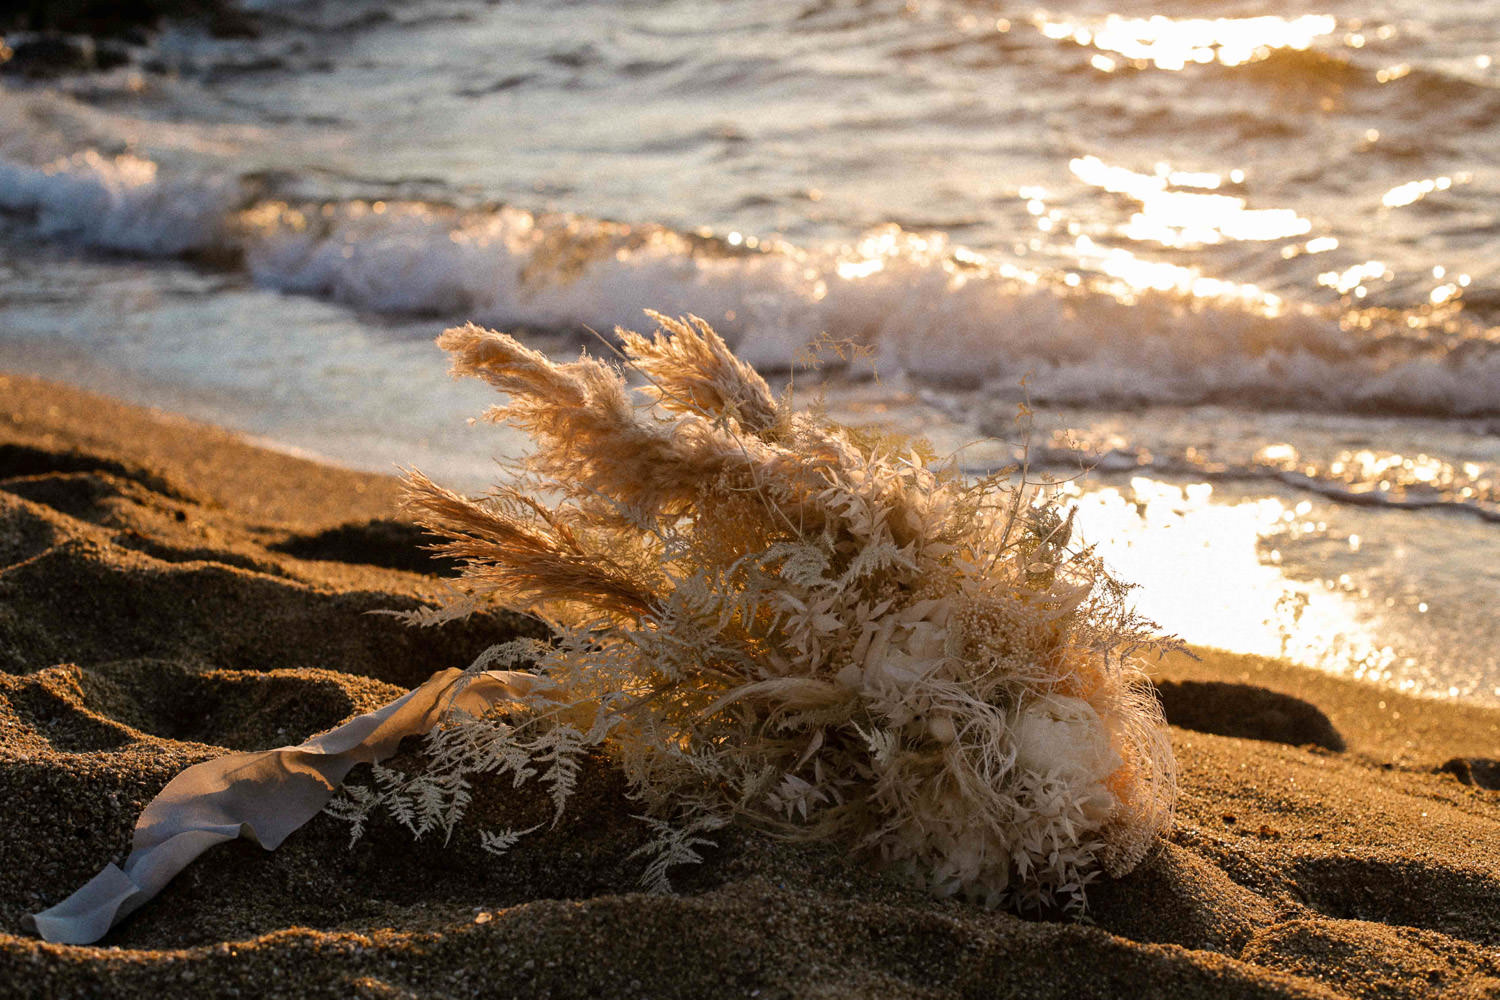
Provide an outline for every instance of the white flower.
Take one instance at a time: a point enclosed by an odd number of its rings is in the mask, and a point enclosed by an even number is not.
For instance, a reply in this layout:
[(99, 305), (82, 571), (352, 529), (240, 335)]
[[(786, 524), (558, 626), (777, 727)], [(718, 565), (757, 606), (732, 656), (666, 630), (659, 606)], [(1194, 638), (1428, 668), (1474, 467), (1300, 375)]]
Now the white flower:
[(1092, 821), (1102, 821), (1114, 808), (1115, 798), (1104, 784), (1124, 762), (1113, 746), (1103, 722), (1093, 707), (1081, 699), (1062, 696), (1049, 696), (1029, 705), (1021, 713), (1016, 726), (1017, 766), (1068, 785), (1085, 816)]

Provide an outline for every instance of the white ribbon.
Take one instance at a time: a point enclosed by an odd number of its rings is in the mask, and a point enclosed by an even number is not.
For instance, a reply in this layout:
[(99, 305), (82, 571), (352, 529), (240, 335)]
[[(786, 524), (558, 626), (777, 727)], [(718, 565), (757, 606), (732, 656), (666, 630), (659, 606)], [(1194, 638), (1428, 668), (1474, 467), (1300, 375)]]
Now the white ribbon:
[(450, 709), (479, 715), (495, 705), (523, 697), (538, 680), (534, 675), (508, 671), (489, 671), (465, 677), (465, 671), (450, 668), (433, 675), (427, 682), (393, 702), (301, 744), (267, 751), (235, 753), (190, 767), (173, 779), (147, 806), (136, 823), (131, 853), (122, 867), (112, 863), (62, 903), (22, 919), (23, 927), (54, 943), (89, 944), (101, 939), (108, 930), (159, 893), (180, 871), (212, 845), (245, 836), (271, 851), (322, 810), (354, 765), (379, 761), (393, 754), (404, 737), (429, 732)]

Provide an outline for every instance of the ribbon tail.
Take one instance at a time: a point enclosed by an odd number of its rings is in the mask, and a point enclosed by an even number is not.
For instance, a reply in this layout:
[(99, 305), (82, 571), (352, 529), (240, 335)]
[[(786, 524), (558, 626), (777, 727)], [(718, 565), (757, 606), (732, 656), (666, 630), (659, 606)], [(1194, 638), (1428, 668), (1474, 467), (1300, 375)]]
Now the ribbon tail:
[(21, 919), (24, 928), (53, 943), (90, 944), (161, 891), (184, 868), (213, 845), (245, 836), (271, 851), (321, 811), (354, 766), (391, 757), (404, 737), (429, 732), (450, 709), (479, 715), (492, 706), (524, 697), (541, 679), (523, 672), (491, 671), (468, 676), (460, 669), (443, 670), (399, 699), (299, 745), (258, 752), (231, 754), (198, 764), (180, 773), (146, 806), (136, 824), (132, 851), (122, 867), (112, 863), (60, 904)]

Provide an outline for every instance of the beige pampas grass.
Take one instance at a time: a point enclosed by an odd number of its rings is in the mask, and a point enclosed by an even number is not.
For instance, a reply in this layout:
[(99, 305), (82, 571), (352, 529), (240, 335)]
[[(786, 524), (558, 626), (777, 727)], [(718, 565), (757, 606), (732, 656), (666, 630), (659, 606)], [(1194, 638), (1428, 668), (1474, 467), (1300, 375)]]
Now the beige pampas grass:
[[(450, 826), (464, 810), (469, 776), (487, 772), (542, 779), (563, 811), (583, 752), (601, 746), (619, 763), (657, 832), (647, 881), (663, 888), (668, 865), (692, 860), (703, 833), (735, 820), (786, 837), (831, 839), (901, 867), (939, 894), (961, 893), (990, 905), (1062, 904), (1081, 910), (1090, 880), (1131, 870), (1170, 821), (1176, 780), (1156, 699), (1132, 655), (1155, 641), (1094, 557), (1071, 545), (1071, 521), (1020, 485), (995, 478), (974, 483), (778, 399), (704, 322), (651, 315), (661, 326), (652, 339), (621, 331), (622, 353), (647, 384), (634, 394), (616, 368), (590, 357), (560, 365), (503, 334), (465, 325), (440, 337), (456, 374), (486, 379), (509, 398), (488, 415), (530, 433), (537, 445), (513, 481), (474, 501), (412, 475), (410, 501), (424, 524), (449, 539), (442, 549), (465, 561), (468, 596), (535, 611), (556, 628), (556, 642), (511, 644), (489, 651), (474, 668), (533, 661), (540, 683), (501, 717), (458, 720), (430, 736), (431, 769), (410, 779), (383, 773), (375, 789), (358, 790), (340, 809), (356, 819), (383, 804), (418, 830)], [(486, 844), (500, 852), (520, 833), (486, 832)]]

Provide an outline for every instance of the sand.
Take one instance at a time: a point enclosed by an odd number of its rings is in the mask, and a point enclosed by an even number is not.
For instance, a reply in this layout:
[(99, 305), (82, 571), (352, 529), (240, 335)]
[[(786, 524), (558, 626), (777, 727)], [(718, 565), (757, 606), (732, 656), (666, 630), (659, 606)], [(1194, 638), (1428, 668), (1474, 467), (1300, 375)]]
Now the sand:
[(367, 611), (409, 608), (440, 593), (449, 567), (426, 558), (420, 534), (395, 513), (396, 482), (258, 448), (230, 433), (24, 377), (0, 376), (0, 989), (1, 997), (1088, 997), (1092, 996), (1275, 997), (1500, 996), (1500, 710), (1417, 699), (1270, 661), (1205, 650), (1157, 665), (1183, 779), (1175, 828), (1134, 874), (1093, 887), (1089, 922), (992, 912), (918, 894), (860, 859), (826, 846), (791, 846), (733, 830), (663, 898), (638, 893), (640, 827), (608, 761), (595, 760), (565, 822), (495, 860), (478, 849), (477, 829), (545, 820), (549, 803), (505, 788), (480, 788), (473, 822), (445, 846), (379, 822), (351, 849), (345, 824), (321, 815), (273, 854), (242, 841), (213, 850), (96, 947), (50, 946), (20, 931), (20, 916), (61, 900), (107, 862), (123, 860), (137, 811), (182, 767), (226, 751), (290, 744), (388, 700), (440, 668), (466, 665), (486, 644), (537, 626), (502, 612), (419, 632)]

